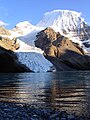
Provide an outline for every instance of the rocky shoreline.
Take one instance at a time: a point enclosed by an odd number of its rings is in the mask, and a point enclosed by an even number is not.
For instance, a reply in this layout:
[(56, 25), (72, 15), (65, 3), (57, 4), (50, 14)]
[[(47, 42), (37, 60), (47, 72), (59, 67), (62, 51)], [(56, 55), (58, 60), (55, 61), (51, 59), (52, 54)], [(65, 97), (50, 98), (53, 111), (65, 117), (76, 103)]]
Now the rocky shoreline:
[(74, 113), (73, 114), (69, 113), (65, 112), (67, 111), (62, 111), (54, 109), (48, 108), (39, 108), (26, 104), (20, 104), (5, 102), (0, 102), (0, 120), (90, 120), (90, 116), (86, 116), (82, 115), (79, 116)]

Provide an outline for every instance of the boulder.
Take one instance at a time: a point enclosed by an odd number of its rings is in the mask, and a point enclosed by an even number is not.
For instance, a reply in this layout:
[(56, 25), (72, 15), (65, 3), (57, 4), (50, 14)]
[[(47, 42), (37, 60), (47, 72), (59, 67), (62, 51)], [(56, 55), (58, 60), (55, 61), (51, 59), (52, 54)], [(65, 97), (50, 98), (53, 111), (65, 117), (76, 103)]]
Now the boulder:
[(56, 33), (53, 29), (49, 27), (42, 31), (38, 33), (36, 37), (37, 37), (36, 41), (35, 42), (36, 47), (38, 47), (42, 49), (43, 51), (44, 49), (44, 55), (49, 61), (53, 63), (53, 64), (56, 68), (58, 71), (63, 70), (90, 70), (90, 57), (86, 55), (86, 54), (83, 49), (83, 48), (80, 47), (78, 43), (71, 42), (73, 41), (71, 40), (70, 39), (66, 37), (61, 35), (60, 33)]

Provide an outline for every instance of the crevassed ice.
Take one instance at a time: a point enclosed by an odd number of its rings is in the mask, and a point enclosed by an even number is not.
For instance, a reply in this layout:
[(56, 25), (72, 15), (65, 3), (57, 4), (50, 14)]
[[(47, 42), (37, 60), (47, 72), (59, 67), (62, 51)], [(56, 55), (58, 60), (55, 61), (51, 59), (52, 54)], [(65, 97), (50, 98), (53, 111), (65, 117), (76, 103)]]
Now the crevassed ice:
[(29, 68), (31, 68), (29, 69), (35, 72), (46, 72), (50, 70), (51, 66), (53, 66), (52, 63), (51, 63), (46, 59), (44, 58), (43, 54), (34, 52), (16, 52), (17, 57), (18, 55), (18, 60), (23, 64), (24, 64)]

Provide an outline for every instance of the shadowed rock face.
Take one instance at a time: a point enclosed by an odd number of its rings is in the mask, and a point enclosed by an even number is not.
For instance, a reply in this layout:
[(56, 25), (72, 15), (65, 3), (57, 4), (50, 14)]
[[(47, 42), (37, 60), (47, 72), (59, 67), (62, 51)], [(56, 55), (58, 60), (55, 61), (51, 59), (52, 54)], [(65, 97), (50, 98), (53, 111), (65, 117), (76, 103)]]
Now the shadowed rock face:
[(53, 29), (49, 28), (46, 28), (46, 29), (38, 33), (36, 37), (37, 37), (37, 40), (35, 42), (36, 47), (38, 47), (42, 49), (43, 51), (44, 49), (44, 55), (47, 59), (51, 61), (58, 71), (59, 70), (90, 70), (90, 57), (86, 55), (82, 48), (80, 48), (80, 46), (76, 43), (74, 43), (69, 39), (61, 35), (59, 34), (61, 33), (56, 33)]
[(56, 40), (58, 35), (60, 35), (60, 34), (55, 32), (54, 30), (49, 27), (47, 28), (44, 30), (43, 30), (36, 35), (37, 39), (35, 42), (36, 47), (38, 47), (42, 49), (42, 50), (46, 49), (46, 47), (52, 43), (52, 42)]
[(17, 57), (14, 52), (13, 52), (9, 50), (3, 49), (5, 48), (0, 47), (0, 73), (4, 73), (2, 72), (7, 73), (13, 72), (11, 73), (22, 72), (30, 72), (30, 71), (26, 66), (21, 64), (20, 62), (19, 64)]

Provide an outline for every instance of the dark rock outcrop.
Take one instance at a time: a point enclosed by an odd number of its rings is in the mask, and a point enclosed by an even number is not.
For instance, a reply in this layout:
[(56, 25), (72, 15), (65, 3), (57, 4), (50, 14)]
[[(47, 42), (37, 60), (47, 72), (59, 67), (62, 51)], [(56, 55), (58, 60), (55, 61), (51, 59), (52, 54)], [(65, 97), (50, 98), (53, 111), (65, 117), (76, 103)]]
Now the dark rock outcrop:
[(31, 70), (24, 65), (18, 62), (18, 59), (14, 52), (13, 52), (9, 50), (3, 49), (5, 48), (0, 47), (0, 73), (10, 73), (23, 72), (31, 72)]
[(44, 55), (47, 59), (51, 61), (58, 71), (59, 70), (90, 70), (90, 57), (86, 55), (86, 54), (83, 50), (79, 45), (80, 44), (76, 43), (73, 42), (69, 39), (63, 36), (59, 33), (57, 33), (52, 29), (50, 27), (38, 33), (36, 37), (37, 37), (37, 40), (35, 42), (36, 47), (38, 47), (42, 49), (43, 51), (44, 49)]

